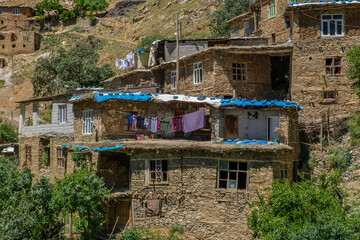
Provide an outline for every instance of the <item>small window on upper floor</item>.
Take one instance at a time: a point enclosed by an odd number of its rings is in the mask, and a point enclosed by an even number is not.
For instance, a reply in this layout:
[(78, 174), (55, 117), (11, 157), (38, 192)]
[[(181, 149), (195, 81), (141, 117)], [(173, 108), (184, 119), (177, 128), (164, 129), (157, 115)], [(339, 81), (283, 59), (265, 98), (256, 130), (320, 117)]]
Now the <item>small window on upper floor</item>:
[(326, 14), (322, 15), (321, 16), (321, 34), (323, 37), (336, 36), (344, 36), (344, 30), (343, 19), (343, 15), (339, 14)]
[(0, 9), (0, 15), (4, 14), (3, 13), (3, 10)]
[(341, 75), (341, 59), (340, 57), (336, 57), (334, 58), (326, 58), (326, 74), (329, 75)]
[(25, 159), (27, 163), (31, 163), (32, 161), (32, 159), (31, 146), (26, 146), (25, 149)]
[(239, 24), (238, 24), (234, 26), (234, 37), (239, 37), (239, 28), (240, 30)]
[(93, 120), (93, 110), (86, 110), (88, 111), (83, 111), (83, 115), (82, 133), (85, 134), (92, 134)]
[(233, 80), (236, 81), (246, 80), (246, 64), (244, 63), (232, 63), (233, 75)]
[(177, 76), (176, 75), (176, 71), (171, 71), (171, 89), (173, 90), (177, 88), (177, 84), (176, 80)]
[(201, 84), (202, 82), (202, 74), (203, 68), (202, 63), (195, 63), (193, 66), (193, 83), (196, 84)]
[(275, 1), (271, 1), (269, 4), (269, 10), (268, 17), (270, 18), (274, 18), (276, 15), (276, 6)]
[(152, 184), (160, 183), (164, 183), (168, 182), (168, 161), (166, 160), (152, 160), (148, 161), (150, 162), (150, 179), (149, 179)]
[(67, 106), (65, 105), (60, 105), (59, 108), (59, 123), (66, 123), (67, 121)]
[(66, 155), (65, 150), (61, 149), (62, 148), (57, 148), (57, 166), (60, 167), (65, 168), (66, 166)]
[(20, 9), (13, 9), (13, 15), (20, 15)]

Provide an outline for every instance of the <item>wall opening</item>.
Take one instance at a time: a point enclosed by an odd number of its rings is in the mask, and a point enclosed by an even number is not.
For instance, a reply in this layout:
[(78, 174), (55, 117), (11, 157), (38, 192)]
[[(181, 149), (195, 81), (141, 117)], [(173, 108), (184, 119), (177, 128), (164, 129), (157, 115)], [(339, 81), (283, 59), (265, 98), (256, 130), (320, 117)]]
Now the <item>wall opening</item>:
[(105, 184), (107, 188), (113, 189), (113, 192), (123, 192), (129, 190), (129, 183), (130, 179), (129, 170), (129, 156), (123, 153), (109, 152), (100, 152), (99, 171), (99, 176), (104, 178)]
[(16, 41), (17, 40), (17, 36), (16, 35), (12, 33), (11, 36), (11, 41)]
[[(114, 234), (118, 233), (122, 230), (124, 229), (130, 218), (131, 214), (131, 199), (117, 199), (112, 201), (111, 201), (105, 205), (106, 211), (105, 219), (106, 225), (105, 223), (106, 231), (107, 233), (111, 233), (113, 228), (114, 228)], [(116, 227), (115, 225), (116, 222)]]
[(5, 36), (1, 34), (0, 35), (0, 40), (5, 40)]
[(289, 89), (289, 85), (290, 75), (289, 71), (290, 67), (290, 56), (286, 56), (282, 57), (271, 57), (271, 84), (272, 90), (281, 91), (282, 93), (286, 95), (288, 93)]

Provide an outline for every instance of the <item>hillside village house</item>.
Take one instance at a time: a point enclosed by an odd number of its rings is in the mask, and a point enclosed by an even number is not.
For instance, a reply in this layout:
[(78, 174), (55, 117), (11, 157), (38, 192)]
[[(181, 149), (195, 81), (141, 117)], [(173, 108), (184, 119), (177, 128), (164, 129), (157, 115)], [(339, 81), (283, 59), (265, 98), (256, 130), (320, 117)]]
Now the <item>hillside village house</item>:
[(28, 7), (18, 6), (0, 6), (0, 54), (6, 56), (26, 53), (26, 54), (34, 52), (40, 48), (40, 43), (41, 37), (38, 33), (31, 30), (32, 20), (30, 19), (32, 16), (32, 8)]
[[(300, 108), (296, 103), (277, 101), (252, 101), (229, 99), (191, 97), (183, 95), (155, 94), (138, 94), (115, 91), (103, 92), (97, 90), (92, 93), (65, 95), (24, 101), (20, 103), (22, 107), (21, 122), (25, 120), (25, 104), (33, 103), (33, 126), (20, 126), (20, 164), (29, 166), (36, 176), (44, 175), (53, 180), (77, 168), (71, 157), (75, 150), (80, 149), (88, 161), (95, 164), (96, 169), (112, 192), (106, 205), (106, 218), (105, 231), (110, 232), (118, 218), (117, 230), (128, 224), (139, 227), (170, 227), (176, 225), (186, 225), (186, 231), (198, 239), (243, 239), (250, 238), (251, 234), (246, 225), (246, 217), (249, 211), (249, 204), (256, 196), (255, 191), (270, 186), (272, 179), (285, 178), (292, 180), (297, 167), (298, 143), (297, 115)], [(148, 128), (133, 129), (130, 119), (136, 114), (140, 119), (146, 117), (163, 119), (203, 111), (204, 127), (190, 132), (164, 130), (160, 121), (160, 130), (153, 131)], [(38, 125), (38, 107), (41, 101), (52, 101), (52, 124)], [(47, 166), (41, 166), (40, 159), (46, 150), (51, 159)]]

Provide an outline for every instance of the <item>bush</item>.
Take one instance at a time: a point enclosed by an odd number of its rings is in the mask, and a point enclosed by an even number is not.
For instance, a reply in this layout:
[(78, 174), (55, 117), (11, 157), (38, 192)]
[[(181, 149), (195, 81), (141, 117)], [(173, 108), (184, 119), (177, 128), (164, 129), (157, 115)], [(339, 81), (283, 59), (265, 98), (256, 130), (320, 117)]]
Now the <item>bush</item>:
[(10, 123), (6, 122), (0, 120), (0, 143), (11, 143), (18, 142), (18, 135), (17, 128)]
[(151, 45), (154, 41), (159, 40), (163, 40), (166, 38), (162, 35), (157, 33), (154, 34), (149, 36), (147, 36), (141, 39), (137, 46), (138, 49), (142, 49)]
[(360, 146), (360, 113), (355, 113), (348, 121), (347, 123), (350, 131), (350, 140), (351, 144), (353, 144), (357, 146)]
[(46, 11), (50, 12), (48, 11), (56, 10), (60, 13), (62, 12), (64, 8), (62, 6), (59, 2), (59, 0), (43, 0), (43, 1), (36, 4), (33, 10), (34, 15), (37, 16), (43, 16), (45, 12)]
[(323, 160), (326, 164), (329, 167), (341, 171), (339, 172), (343, 172), (350, 166), (352, 158), (352, 154), (350, 152), (351, 149), (349, 148), (338, 147), (337, 149), (332, 149), (328, 151), (328, 156), (324, 158), (323, 159)]

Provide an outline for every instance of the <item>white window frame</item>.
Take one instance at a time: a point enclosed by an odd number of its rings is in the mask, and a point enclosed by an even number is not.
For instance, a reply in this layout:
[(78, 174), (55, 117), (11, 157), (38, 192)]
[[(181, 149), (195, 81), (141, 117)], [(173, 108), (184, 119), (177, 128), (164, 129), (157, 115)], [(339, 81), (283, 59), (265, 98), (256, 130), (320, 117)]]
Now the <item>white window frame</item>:
[(83, 111), (82, 132), (83, 135), (90, 135), (92, 134), (93, 122), (93, 110), (85, 110), (87, 111)]
[[(218, 190), (219, 189), (222, 189), (238, 191), (238, 190), (242, 191), (246, 191), (248, 190), (249, 180), (249, 163), (247, 162), (237, 161), (219, 160), (218, 163), (217, 185)], [(221, 162), (228, 162), (228, 167), (230, 162), (236, 162), (237, 164), (244, 163), (246, 164), (246, 170), (230, 170), (229, 167), (226, 169), (221, 169)], [(246, 185), (244, 189), (238, 189), (238, 177), (239, 177), (238, 173), (246, 173)], [(225, 188), (220, 188), (220, 182), (221, 180), (220, 175), (220, 171), (224, 171), (228, 172), (227, 185), (227, 187)], [(236, 179), (235, 188), (229, 188), (229, 173), (231, 172), (235, 172), (237, 176)]]
[(269, 1), (269, 5), (268, 12), (269, 10), (268, 17), (269, 19), (274, 18), (276, 15), (276, 2), (275, 0), (270, 2)]
[[(340, 37), (344, 36), (344, 18), (343, 14), (322, 14), (321, 17), (321, 36), (324, 37)], [(335, 30), (334, 35), (330, 35), (330, 28), (331, 24), (330, 21), (334, 21), (336, 26), (337, 25), (340, 23), (341, 23), (341, 34), (338, 34), (337, 32), (337, 28), (335, 28)], [(328, 33), (326, 34), (324, 34), (324, 23), (328, 24), (327, 25), (327, 29)], [(341, 16), (343, 17), (340, 19), (336, 19), (332, 18), (336, 15)], [(323, 19), (324, 16), (331, 16), (331, 19)]]
[(19, 16), (21, 12), (21, 10), (17, 8), (15, 9), (13, 9), (13, 15)]
[(58, 115), (59, 119), (59, 124), (62, 124), (67, 122), (67, 105), (59, 105), (59, 109), (58, 111), (59, 117)]
[(201, 63), (203, 62), (198, 62), (200, 63), (195, 63), (193, 66), (193, 81), (194, 85), (198, 85), (202, 83), (203, 64)]
[(177, 80), (176, 72), (177, 71), (171, 71), (171, 89), (173, 90), (177, 89), (177, 85), (176, 78)]

